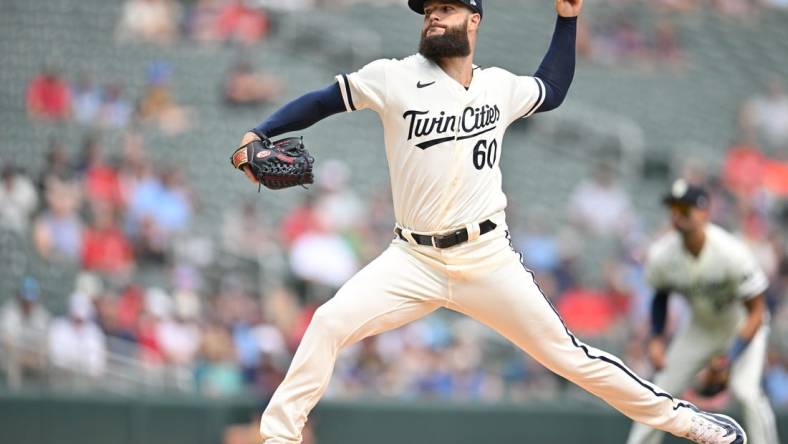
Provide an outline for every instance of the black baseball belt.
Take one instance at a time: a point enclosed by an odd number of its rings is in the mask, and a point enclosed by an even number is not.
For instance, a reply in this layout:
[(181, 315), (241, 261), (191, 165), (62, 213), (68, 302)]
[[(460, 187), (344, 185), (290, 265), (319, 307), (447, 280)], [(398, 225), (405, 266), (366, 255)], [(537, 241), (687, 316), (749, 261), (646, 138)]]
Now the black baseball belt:
[[(469, 240), (469, 234), (466, 228), (462, 228), (448, 233), (432, 235), (427, 235), (410, 233), (417, 244), (425, 246), (432, 246), (441, 249), (449, 248)], [(497, 225), (489, 219), (479, 223), (480, 231), (480, 236), (495, 229)], [(401, 227), (396, 227), (394, 231), (401, 240), (408, 241), (408, 239), (404, 236)]]

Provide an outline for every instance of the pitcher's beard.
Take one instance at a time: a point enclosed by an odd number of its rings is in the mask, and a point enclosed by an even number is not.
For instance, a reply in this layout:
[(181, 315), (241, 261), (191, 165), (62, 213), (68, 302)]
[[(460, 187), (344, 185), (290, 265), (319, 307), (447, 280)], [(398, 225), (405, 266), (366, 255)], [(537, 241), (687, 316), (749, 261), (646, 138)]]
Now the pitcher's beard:
[(419, 53), (428, 59), (436, 63), (439, 59), (457, 57), (464, 57), (470, 55), (470, 44), (467, 33), (467, 23), (455, 28), (446, 28), (443, 34), (434, 36), (426, 37), (427, 30), (423, 30), (419, 47)]

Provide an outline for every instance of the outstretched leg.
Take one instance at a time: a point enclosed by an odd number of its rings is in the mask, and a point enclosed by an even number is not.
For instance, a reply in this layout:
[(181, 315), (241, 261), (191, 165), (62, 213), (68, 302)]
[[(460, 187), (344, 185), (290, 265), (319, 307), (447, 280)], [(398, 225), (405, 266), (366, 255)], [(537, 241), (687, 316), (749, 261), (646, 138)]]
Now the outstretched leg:
[[(719, 338), (711, 337), (702, 329), (691, 323), (678, 332), (668, 348), (665, 368), (654, 378), (654, 383), (669, 393), (682, 393), (690, 384), (695, 376), (719, 348)], [(649, 427), (644, 424), (635, 422), (630, 431), (627, 444), (658, 444), (662, 442), (664, 433), (660, 430)]]
[(443, 304), (441, 297), (445, 292), (446, 280), (420, 260), (395, 243), (347, 282), (334, 297), (317, 310), (295, 354), (285, 378), (274, 394), (262, 417), (260, 430), (266, 444), (296, 444), (301, 442), (301, 431), (311, 410), (325, 391), (331, 377), (338, 351), (343, 347), (367, 337), (398, 327), (428, 314)]
[(532, 275), (520, 265), (516, 252), (511, 252), (512, 260), (483, 277), (456, 285), (449, 307), (475, 318), (496, 330), (550, 370), (564, 377), (600, 398), (633, 420), (684, 437), (710, 443), (742, 443), (746, 441), (740, 428), (726, 418), (703, 416), (688, 403), (675, 398), (659, 387), (639, 377), (614, 356), (589, 346), (577, 339), (565, 326), (556, 311), (534, 283)]

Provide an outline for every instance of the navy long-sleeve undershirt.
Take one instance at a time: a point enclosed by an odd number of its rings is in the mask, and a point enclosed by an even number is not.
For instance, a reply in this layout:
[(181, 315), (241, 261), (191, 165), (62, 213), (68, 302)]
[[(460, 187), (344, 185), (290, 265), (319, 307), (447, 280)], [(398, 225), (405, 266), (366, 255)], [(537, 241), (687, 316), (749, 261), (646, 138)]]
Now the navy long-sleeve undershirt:
[(261, 136), (274, 137), (289, 132), (305, 129), (323, 119), (346, 110), (341, 94), (338, 83), (334, 83), (323, 89), (308, 93), (290, 102), (278, 110), (251, 131)]
[[(545, 100), (536, 112), (544, 112), (557, 108), (563, 101), (569, 89), (574, 75), (575, 61), (576, 17), (558, 17), (551, 43), (534, 77), (541, 79), (545, 87)], [(308, 93), (288, 103), (251, 130), (261, 136), (275, 137), (285, 133), (304, 129), (332, 115), (345, 111), (345, 106), (338, 83), (333, 83), (325, 88)]]
[(556, 108), (562, 103), (566, 96), (573, 79), (575, 68), (575, 53), (577, 17), (564, 17), (558, 16), (551, 44), (534, 76), (542, 80), (545, 86), (545, 100), (536, 112), (545, 112)]

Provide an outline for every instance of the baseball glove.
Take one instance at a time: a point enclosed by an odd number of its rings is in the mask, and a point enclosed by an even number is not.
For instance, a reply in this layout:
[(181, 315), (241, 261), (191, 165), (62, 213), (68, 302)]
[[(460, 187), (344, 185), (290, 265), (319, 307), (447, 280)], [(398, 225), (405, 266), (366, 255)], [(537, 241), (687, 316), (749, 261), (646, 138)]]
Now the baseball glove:
[(727, 389), (730, 375), (730, 368), (725, 362), (712, 360), (700, 373), (699, 378), (699, 382), (695, 389), (696, 393), (701, 397), (710, 398), (715, 396)]
[(261, 140), (254, 140), (238, 148), (231, 157), (231, 163), (235, 168), (240, 169), (245, 165), (249, 165), (254, 176), (261, 185), (274, 190), (282, 189), (300, 185), (312, 184), (314, 179), (312, 170), (314, 159), (304, 146), (302, 137), (293, 137), (272, 141), (264, 136)]

